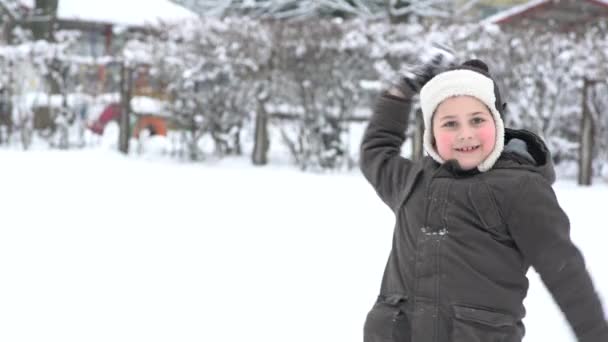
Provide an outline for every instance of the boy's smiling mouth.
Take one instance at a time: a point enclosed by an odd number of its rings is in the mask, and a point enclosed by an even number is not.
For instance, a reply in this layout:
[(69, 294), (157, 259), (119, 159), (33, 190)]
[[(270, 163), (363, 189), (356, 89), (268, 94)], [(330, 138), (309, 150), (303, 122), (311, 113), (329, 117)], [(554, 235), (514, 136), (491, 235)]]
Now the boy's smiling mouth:
[(480, 145), (476, 145), (472, 146), (468, 146), (457, 148), (454, 149), (459, 152), (466, 153), (472, 152), (477, 150), (482, 146)]

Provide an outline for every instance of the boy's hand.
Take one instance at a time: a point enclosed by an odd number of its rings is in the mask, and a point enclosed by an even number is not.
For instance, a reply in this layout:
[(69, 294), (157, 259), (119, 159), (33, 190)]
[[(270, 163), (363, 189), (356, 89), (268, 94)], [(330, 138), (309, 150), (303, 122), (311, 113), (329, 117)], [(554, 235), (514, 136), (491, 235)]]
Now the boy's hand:
[(455, 57), (449, 49), (445, 47), (435, 45), (421, 58), (422, 62), (419, 66), (414, 67), (410, 70), (405, 71), (404, 74), (396, 85), (389, 90), (388, 93), (397, 96), (404, 97), (411, 96), (418, 93), (423, 86), (432, 78), (439, 73), (455, 65), (454, 61)]

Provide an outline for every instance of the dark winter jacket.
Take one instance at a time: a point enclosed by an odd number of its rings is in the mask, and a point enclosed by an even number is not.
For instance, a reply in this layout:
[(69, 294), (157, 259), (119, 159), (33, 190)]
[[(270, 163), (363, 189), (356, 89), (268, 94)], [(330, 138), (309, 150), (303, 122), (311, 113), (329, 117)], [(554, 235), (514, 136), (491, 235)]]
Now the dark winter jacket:
[(531, 265), (537, 271), (574, 330), (580, 342), (608, 342), (608, 328), (601, 305), (580, 253), (570, 239), (568, 218), (560, 207), (551, 186), (555, 177), (550, 155), (541, 139), (528, 131), (506, 130), (505, 142), (515, 138), (526, 142), (528, 153), (520, 153), (506, 149), (490, 171), (482, 173), (476, 170), (463, 171), (454, 160), (439, 164), (427, 156), (416, 163), (400, 156), (400, 148), (404, 141), (411, 101), (384, 95), (379, 99), (361, 145), (361, 170), (382, 200), (392, 209), (396, 217), (392, 248), (385, 270), (378, 299), (367, 316), (364, 328), (365, 342), (460, 342), (521, 341), (524, 334), (522, 319), (526, 313), (522, 304), (528, 289), (526, 273)]

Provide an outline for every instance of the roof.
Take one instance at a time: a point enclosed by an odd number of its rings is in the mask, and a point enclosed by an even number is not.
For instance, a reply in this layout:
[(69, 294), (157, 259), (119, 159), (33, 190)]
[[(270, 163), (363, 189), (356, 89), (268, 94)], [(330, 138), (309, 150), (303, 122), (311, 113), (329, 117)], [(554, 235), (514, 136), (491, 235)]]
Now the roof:
[[(501, 11), (483, 20), (482, 23), (487, 24), (500, 24), (509, 21), (514, 18), (541, 8), (552, 3), (552, 0), (531, 0), (525, 3), (511, 7), (503, 11)], [(580, 0), (603, 6), (608, 8), (608, 0)]]
[[(198, 15), (184, 7), (167, 0), (58, 0), (57, 15), (58, 19), (62, 20), (91, 22), (124, 26), (136, 26), (157, 25), (161, 23), (176, 23), (186, 20), (198, 18)], [(35, 5), (33, 0), (19, 0), (21, 5), (31, 8)]]

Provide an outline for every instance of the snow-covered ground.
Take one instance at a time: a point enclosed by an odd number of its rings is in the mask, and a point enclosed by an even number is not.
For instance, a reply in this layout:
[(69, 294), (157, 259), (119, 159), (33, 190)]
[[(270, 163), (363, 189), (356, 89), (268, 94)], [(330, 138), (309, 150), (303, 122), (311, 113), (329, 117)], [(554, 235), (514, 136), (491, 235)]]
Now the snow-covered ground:
[[(0, 209), (0, 341), (14, 342), (23, 341), (114, 341), (213, 341), (316, 342), (361, 341), (363, 321), (377, 294), (392, 238), (392, 216), (358, 172), (322, 175), (303, 173), (287, 166), (251, 167), (246, 159), (207, 164), (186, 164), (170, 161), (151, 161), (136, 157), (127, 158), (105, 150), (24, 152), (0, 150), (1, 179)], [(608, 190), (606, 183), (583, 189), (568, 180), (556, 184), (557, 195), (571, 219), (573, 240), (581, 247), (600, 294), (608, 303), (608, 270), (605, 266), (606, 252), (605, 206)], [(568, 327), (534, 272), (530, 273), (531, 287), (527, 303), (527, 341), (574, 342)]]

